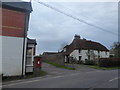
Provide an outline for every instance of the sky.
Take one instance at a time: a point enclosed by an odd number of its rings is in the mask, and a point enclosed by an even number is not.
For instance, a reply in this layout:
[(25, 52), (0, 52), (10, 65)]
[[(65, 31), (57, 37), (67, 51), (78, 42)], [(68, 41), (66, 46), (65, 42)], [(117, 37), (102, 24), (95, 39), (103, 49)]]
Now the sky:
[(74, 38), (75, 33), (76, 34), (81, 36), (81, 38), (86, 38), (84, 39), (95, 41), (100, 43), (107, 47), (109, 50), (110, 48), (114, 42), (118, 41), (118, 5), (117, 7), (118, 3), (116, 2), (43, 2), (62, 11), (73, 16), (92, 24), (100, 27), (106, 30), (111, 32), (116, 33), (116, 35), (108, 32), (102, 31), (102, 30), (86, 24), (58, 12), (41, 4), (36, 2), (32, 2), (32, 6), (33, 10), (30, 16), (29, 26), (28, 37), (37, 40), (37, 55), (41, 54), (44, 52), (56, 52), (61, 48), (62, 48), (64, 44), (70, 44)]

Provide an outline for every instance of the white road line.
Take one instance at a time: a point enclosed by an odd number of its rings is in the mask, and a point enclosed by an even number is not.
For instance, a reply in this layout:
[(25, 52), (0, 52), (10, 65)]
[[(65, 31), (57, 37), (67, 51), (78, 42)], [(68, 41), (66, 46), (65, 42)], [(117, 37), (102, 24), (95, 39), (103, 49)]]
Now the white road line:
[[(69, 76), (74, 76), (74, 75), (77, 75), (81, 73), (71, 74)], [(67, 75), (68, 76), (68, 75)]]
[(52, 77), (55, 78), (59, 78), (64, 76), (55, 76), (57, 77)]
[[(65, 76), (59, 76), (46, 78), (38, 77), (37, 80), (32, 80), (33, 78), (31, 80), (31, 81), (18, 80), (16, 81), (21, 81), (23, 82), (18, 82), (13, 84), (9, 84), (3, 85), (3, 87), (7, 86), (11, 86), (19, 84), (29, 83), (34, 82), (40, 81), (40, 79), (46, 79), (59, 78), (68, 76), (68, 75), (64, 75)], [(69, 74), (69, 75), (70, 76), (77, 75), (81, 73), (76, 73), (74, 74)], [(88, 73), (92, 73), (90, 72), (85, 72)], [(12, 82), (16, 82), (14, 81), (9, 81)]]
[[(16, 82), (18, 83), (22, 81), (22, 82), (26, 82), (24, 81), (29, 79), (22, 79), (20, 80), (9, 81), (6, 83), (15, 83), (13, 82), (17, 83)], [(37, 79), (41, 79), (45, 77), (36, 77), (34, 78), (29, 78), (32, 80)], [(47, 75), (45, 76), (49, 76), (51, 75)]]
[(116, 77), (110, 80), (108, 81), (111, 82), (120, 78), (120, 77)]
[(3, 85), (3, 87), (7, 86), (11, 86), (19, 84), (28, 83), (39, 81), (40, 80), (33, 80), (31, 81), (21, 82), (13, 84)]
[[(11, 86), (19, 84), (29, 83), (34, 82), (40, 81), (40, 79), (36, 80), (34, 80), (23, 82), (22, 82), (11, 84), (3, 85), (3, 87), (7, 86)], [(58, 78), (62, 77), (64, 76), (55, 76), (57, 77), (52, 77), (46, 79)], [(44, 78), (43, 77), (43, 79), (44, 79)]]
[(95, 88), (90, 88), (87, 90), (93, 90)]

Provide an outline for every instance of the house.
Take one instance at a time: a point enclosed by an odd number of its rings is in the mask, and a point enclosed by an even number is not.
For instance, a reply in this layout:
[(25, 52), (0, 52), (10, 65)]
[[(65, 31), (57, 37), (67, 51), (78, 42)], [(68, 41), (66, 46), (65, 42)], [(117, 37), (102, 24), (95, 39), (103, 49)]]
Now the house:
[(26, 68), (24, 69), (26, 69), (26, 73), (30, 73), (33, 72), (33, 65), (34, 57), (36, 54), (36, 48), (37, 42), (36, 44), (36, 39), (31, 39), (27, 38), (27, 51), (26, 62), (25, 66), (26, 64)]
[(78, 35), (76, 35), (75, 34), (74, 39), (70, 45), (66, 45), (63, 49), (64, 56), (65, 58), (65, 62), (68, 62), (69, 63), (70, 58), (71, 58), (78, 61), (83, 61), (85, 64), (85, 60), (92, 60), (100, 58), (109, 58), (109, 51), (106, 47), (101, 44), (97, 42), (91, 41), (92, 40), (80, 39), (82, 38)]
[(29, 21), (29, 17), (32, 10), (32, 7), (30, 2), (2, 2), (2, 8), (1, 7), (0, 9), (2, 9), (2, 16), (2, 20), (1, 19), (0, 21), (2, 21), (2, 25), (0, 26), (1, 28), (2, 33), (0, 33), (0, 38), (2, 38), (2, 52), (0, 54), (2, 54), (2, 71), (0, 71), (0, 74), (3, 74), (3, 76), (10, 76), (25, 75), (26, 59), (27, 43), (27, 34)]

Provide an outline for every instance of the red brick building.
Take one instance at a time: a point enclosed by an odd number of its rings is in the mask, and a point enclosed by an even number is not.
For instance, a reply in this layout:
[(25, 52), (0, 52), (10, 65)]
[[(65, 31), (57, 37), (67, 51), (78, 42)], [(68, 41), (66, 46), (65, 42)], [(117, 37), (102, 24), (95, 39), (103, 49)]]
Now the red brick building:
[[(2, 21), (2, 25), (0, 27), (2, 27), (0, 31), (2, 31), (2, 33), (0, 33), (0, 37), (2, 38), (2, 74), (5, 76), (23, 75), (25, 74), (25, 64), (26, 56), (27, 40), (27, 34), (29, 21), (29, 17), (31, 10), (32, 12), (32, 7), (30, 2), (2, 2), (2, 9), (1, 7), (2, 13), (2, 17), (0, 21)], [(0, 72), (1, 74), (1, 70)]]

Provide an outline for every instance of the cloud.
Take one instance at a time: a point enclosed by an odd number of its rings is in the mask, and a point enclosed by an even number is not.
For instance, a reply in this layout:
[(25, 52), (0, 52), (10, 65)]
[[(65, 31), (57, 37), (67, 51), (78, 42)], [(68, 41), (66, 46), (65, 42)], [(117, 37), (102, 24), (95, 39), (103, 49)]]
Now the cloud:
[[(90, 26), (87, 25), (71, 18), (64, 15), (49, 8), (42, 5), (38, 3), (34, 2), (32, 5), (33, 7), (33, 11), (31, 14), (30, 18), (30, 22), (28, 36), (31, 38), (36, 38), (37, 40), (38, 45), (37, 46), (37, 54), (41, 53), (45, 51), (58, 51), (58, 50), (64, 42), (70, 44), (72, 41), (75, 34), (79, 34), (83, 38), (99, 42), (108, 47), (115, 41), (117, 41), (117, 37), (113, 35), (108, 33), (109, 32), (104, 32), (94, 27)], [(63, 2), (56, 3), (58, 2), (54, 3), (50, 2), (50, 3), (47, 2), (48, 4), (60, 9), (61, 10), (68, 13), (80, 18), (88, 22), (101, 27), (108, 30), (116, 33), (118, 32), (117, 27), (118, 26), (117, 19), (117, 3), (107, 2), (102, 3), (90, 2), (85, 3), (81, 2), (73, 3), (66, 2), (62, 3)]]

